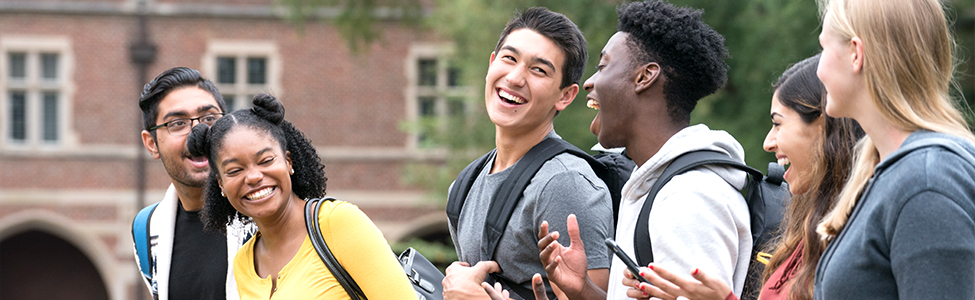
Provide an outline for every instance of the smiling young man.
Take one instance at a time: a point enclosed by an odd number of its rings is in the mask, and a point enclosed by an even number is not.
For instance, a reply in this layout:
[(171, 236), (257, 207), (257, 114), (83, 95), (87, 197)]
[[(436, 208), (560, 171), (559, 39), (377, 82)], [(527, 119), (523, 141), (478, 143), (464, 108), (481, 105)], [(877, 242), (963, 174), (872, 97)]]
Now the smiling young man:
[(162, 73), (146, 85), (139, 103), (143, 113), (144, 129), (141, 134), (144, 146), (153, 158), (161, 160), (172, 181), (162, 201), (144, 208), (133, 222), (133, 237), (136, 242), (135, 256), (144, 280), (154, 299), (239, 299), (231, 267), (235, 253), (254, 231), (253, 225), (238, 223), (228, 226), (226, 236), (220, 233), (204, 231), (199, 214), (204, 205), (203, 190), (210, 171), (206, 157), (191, 157), (186, 146), (186, 139), (193, 126), (203, 123), (212, 124), (224, 114), (225, 104), (217, 88), (193, 69), (176, 67)]
[[(636, 230), (649, 231), (654, 263), (687, 275), (698, 267), (732, 287), (739, 296), (745, 281), (752, 245), (748, 207), (739, 191), (746, 184), (746, 174), (737, 169), (708, 165), (676, 175), (659, 190), (648, 217), (648, 227), (637, 228), (636, 223), (648, 192), (665, 168), (681, 154), (698, 150), (711, 150), (726, 154), (736, 160), (743, 160), (743, 150), (740, 144), (727, 132), (711, 130), (703, 124), (690, 126), (690, 114), (698, 101), (721, 87), (726, 81), (726, 72), (724, 38), (701, 20), (702, 11), (689, 8), (680, 8), (666, 2), (655, 0), (629, 3), (619, 7), (618, 32), (612, 36), (602, 50), (596, 73), (584, 83), (590, 106), (599, 109), (590, 128), (604, 147), (624, 147), (637, 166), (623, 188), (616, 231), (616, 240), (625, 253), (634, 258), (634, 234)], [(601, 290), (581, 273), (571, 271), (579, 262), (564, 254), (556, 261), (558, 254), (541, 258), (547, 264), (554, 262), (557, 276), (551, 279), (572, 299), (623, 299), (648, 297), (640, 291), (623, 285), (625, 264), (615, 257), (611, 265), (608, 290)], [(560, 242), (539, 243), (539, 248), (573, 249)]]
[[(488, 281), (497, 280), (510, 290), (515, 298), (531, 297), (531, 276), (536, 273), (544, 274), (535, 245), (538, 240), (537, 233), (543, 220), (564, 220), (573, 210), (588, 222), (582, 233), (587, 248), (593, 255), (588, 258), (588, 272), (592, 278), (606, 278), (609, 260), (601, 242), (612, 235), (613, 227), (612, 204), (609, 191), (584, 159), (567, 153), (562, 153), (545, 162), (531, 180), (519, 199), (495, 250), (490, 252), (484, 242), (486, 215), (494, 204), (492, 200), (508, 177), (517, 165), (532, 163), (521, 159), (533, 148), (547, 138), (558, 139), (554, 131), (553, 120), (557, 113), (567, 107), (577, 95), (580, 81), (587, 57), (585, 40), (578, 28), (563, 15), (541, 8), (529, 8), (509, 22), (490, 58), (485, 87), (485, 106), (491, 120), (496, 126), (496, 150), (487, 155), (486, 164), (476, 176), (462, 206), (457, 223), (450, 223), (450, 232), (460, 260), (448, 267), (444, 281), (445, 299), (487, 299), (488, 295), (480, 285), (491, 272)], [(565, 222), (552, 222), (551, 229), (565, 231)]]

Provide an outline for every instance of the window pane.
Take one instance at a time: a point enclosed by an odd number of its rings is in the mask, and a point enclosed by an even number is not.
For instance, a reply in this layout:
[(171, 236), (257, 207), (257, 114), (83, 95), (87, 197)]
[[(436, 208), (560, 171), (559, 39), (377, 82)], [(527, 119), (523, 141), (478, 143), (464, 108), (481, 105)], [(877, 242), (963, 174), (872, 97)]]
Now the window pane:
[(418, 97), (418, 105), (419, 115), (422, 117), (431, 117), (436, 115), (435, 108), (436, 99), (433, 97)]
[(24, 141), (26, 138), (26, 96), (24, 92), (15, 91), (10, 93), (10, 124), (9, 128), (11, 129), (10, 134), (11, 139), (15, 141)]
[(266, 58), (247, 58), (247, 64), (248, 84), (266, 84)]
[(422, 59), (418, 61), (419, 72), (418, 77), (418, 84), (421, 86), (436, 86), (437, 80), (437, 61), (432, 59)]
[(45, 92), (43, 95), (43, 141), (58, 141), (58, 92)]
[(230, 94), (222, 94), (222, 96), (225, 102), (227, 111), (224, 113), (228, 113), (233, 111), (237, 109), (236, 103), (234, 95)]
[(55, 53), (46, 53), (41, 55), (42, 79), (57, 79), (58, 63), (59, 55)]
[(452, 67), (448, 69), (448, 86), (455, 87), (460, 85), (460, 69)]
[(22, 79), (26, 78), (26, 53), (9, 53), (9, 77), (12, 79)]
[(225, 84), (232, 84), (236, 82), (235, 76), (236, 72), (236, 67), (235, 63), (236, 59), (233, 57), (217, 57), (217, 70), (218, 72), (217, 77), (218, 83)]

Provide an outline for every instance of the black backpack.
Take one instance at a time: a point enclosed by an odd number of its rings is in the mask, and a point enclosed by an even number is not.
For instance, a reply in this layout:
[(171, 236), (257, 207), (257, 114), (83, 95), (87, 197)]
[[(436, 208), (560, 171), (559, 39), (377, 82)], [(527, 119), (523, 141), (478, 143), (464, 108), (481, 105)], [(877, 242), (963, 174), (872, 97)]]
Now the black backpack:
[[(653, 197), (671, 177), (697, 167), (709, 164), (720, 164), (736, 167), (749, 173), (745, 199), (749, 207), (754, 246), (743, 298), (747, 295), (757, 295), (761, 287), (761, 274), (765, 266), (754, 259), (760, 249), (779, 234), (778, 228), (790, 196), (787, 184), (782, 180), (783, 168), (774, 163), (769, 163), (769, 176), (763, 178), (761, 172), (718, 152), (703, 150), (683, 154), (671, 162), (650, 192), (638, 219), (638, 228), (647, 226), (647, 220)], [(546, 138), (527, 152), (521, 160), (526, 163), (517, 164), (510, 175), (502, 184), (492, 202), (486, 220), (484, 239), (488, 256), (493, 258), (499, 241), (524, 190), (537, 172), (546, 161), (562, 153), (568, 152), (586, 160), (598, 177), (604, 181), (609, 189), (613, 203), (614, 217), (614, 227), (617, 220), (622, 188), (636, 164), (623, 153), (602, 153), (593, 157), (566, 141), (556, 138)], [(471, 163), (459, 174), (449, 195), (446, 211), (451, 226), (456, 226), (463, 204), (477, 176), (487, 163), (487, 159), (493, 156), (495, 149)], [(649, 233), (637, 230), (635, 234), (635, 245), (638, 263), (645, 266), (653, 261)], [(510, 291), (527, 299), (534, 298), (532, 291), (508, 282), (498, 276), (494, 279), (502, 282)]]
[[(774, 163), (769, 163), (767, 176), (763, 176), (761, 172), (738, 161), (732, 159), (726, 154), (708, 150), (700, 150), (682, 154), (673, 160), (666, 168), (650, 190), (638, 217), (636, 228), (647, 228), (650, 209), (659, 190), (674, 176), (705, 165), (722, 165), (737, 168), (750, 174), (745, 189), (745, 200), (749, 209), (753, 243), (747, 277), (742, 294), (742, 299), (756, 299), (762, 287), (761, 277), (765, 265), (757, 260), (757, 253), (779, 236), (779, 229), (785, 209), (791, 198), (787, 183), (783, 182), (784, 167)], [(634, 230), (634, 247), (637, 263), (644, 266), (654, 261), (648, 230)]]
[[(623, 184), (629, 179), (629, 175), (635, 167), (635, 163), (623, 154), (612, 153), (602, 154), (594, 157), (560, 138), (547, 138), (529, 150), (515, 166), (510, 176), (504, 181), (493, 199), (487, 215), (484, 237), (486, 256), (494, 259), (497, 245), (525, 189), (537, 172), (545, 162), (562, 153), (569, 153), (584, 159), (588, 162), (596, 175), (606, 183), (613, 201), (614, 219), (618, 214), (620, 197)], [(488, 158), (494, 155), (496, 149), (469, 164), (458, 176), (448, 196), (446, 212), (452, 226), (456, 226), (461, 211), (468, 194), (477, 176), (488, 163)], [(502, 277), (492, 275), (493, 279), (501, 282), (510, 291), (526, 299), (534, 299), (533, 292), (513, 283)]]

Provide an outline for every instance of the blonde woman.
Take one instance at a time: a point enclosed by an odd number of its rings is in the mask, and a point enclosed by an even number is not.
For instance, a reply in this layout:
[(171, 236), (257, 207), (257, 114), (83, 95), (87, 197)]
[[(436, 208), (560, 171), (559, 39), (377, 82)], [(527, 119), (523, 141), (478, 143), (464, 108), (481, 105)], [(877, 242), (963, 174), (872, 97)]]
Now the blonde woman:
[(954, 45), (940, 0), (822, 0), (823, 29), (819, 38), (823, 51), (817, 74), (828, 91), (826, 113), (834, 117), (849, 117), (858, 121), (868, 136), (859, 143), (850, 180), (839, 196), (836, 206), (819, 225), (818, 231), (823, 239), (831, 242), (817, 264), (814, 299), (975, 299), (975, 147), (975, 139), (958, 108), (954, 106), (949, 94), (953, 71), (952, 49)]

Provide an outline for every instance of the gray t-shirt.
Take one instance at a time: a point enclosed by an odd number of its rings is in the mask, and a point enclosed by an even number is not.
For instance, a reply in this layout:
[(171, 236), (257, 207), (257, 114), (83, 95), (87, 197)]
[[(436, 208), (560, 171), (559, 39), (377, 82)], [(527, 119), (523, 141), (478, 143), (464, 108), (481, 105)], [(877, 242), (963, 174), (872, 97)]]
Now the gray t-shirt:
[(570, 244), (566, 226), (566, 217), (570, 214), (576, 214), (580, 227), (580, 234), (585, 247), (589, 269), (610, 268), (610, 259), (603, 240), (614, 235), (612, 201), (607, 187), (595, 174), (585, 160), (569, 153), (563, 153), (546, 162), (531, 180), (515, 209), (493, 257), (483, 254), (483, 236), (487, 213), (494, 197), (504, 180), (510, 175), (516, 164), (500, 172), (489, 174), (495, 157), (489, 157), (489, 162), (476, 177), (459, 216), (457, 226), (450, 226), (450, 232), (460, 260), (475, 265), (478, 261), (491, 260), (497, 261), (502, 271), (499, 275), (531, 291), (531, 278), (535, 273), (546, 274), (540, 260), (537, 246), (539, 229), (542, 221), (548, 221), (550, 230), (561, 232), (559, 242), (566, 247)]

